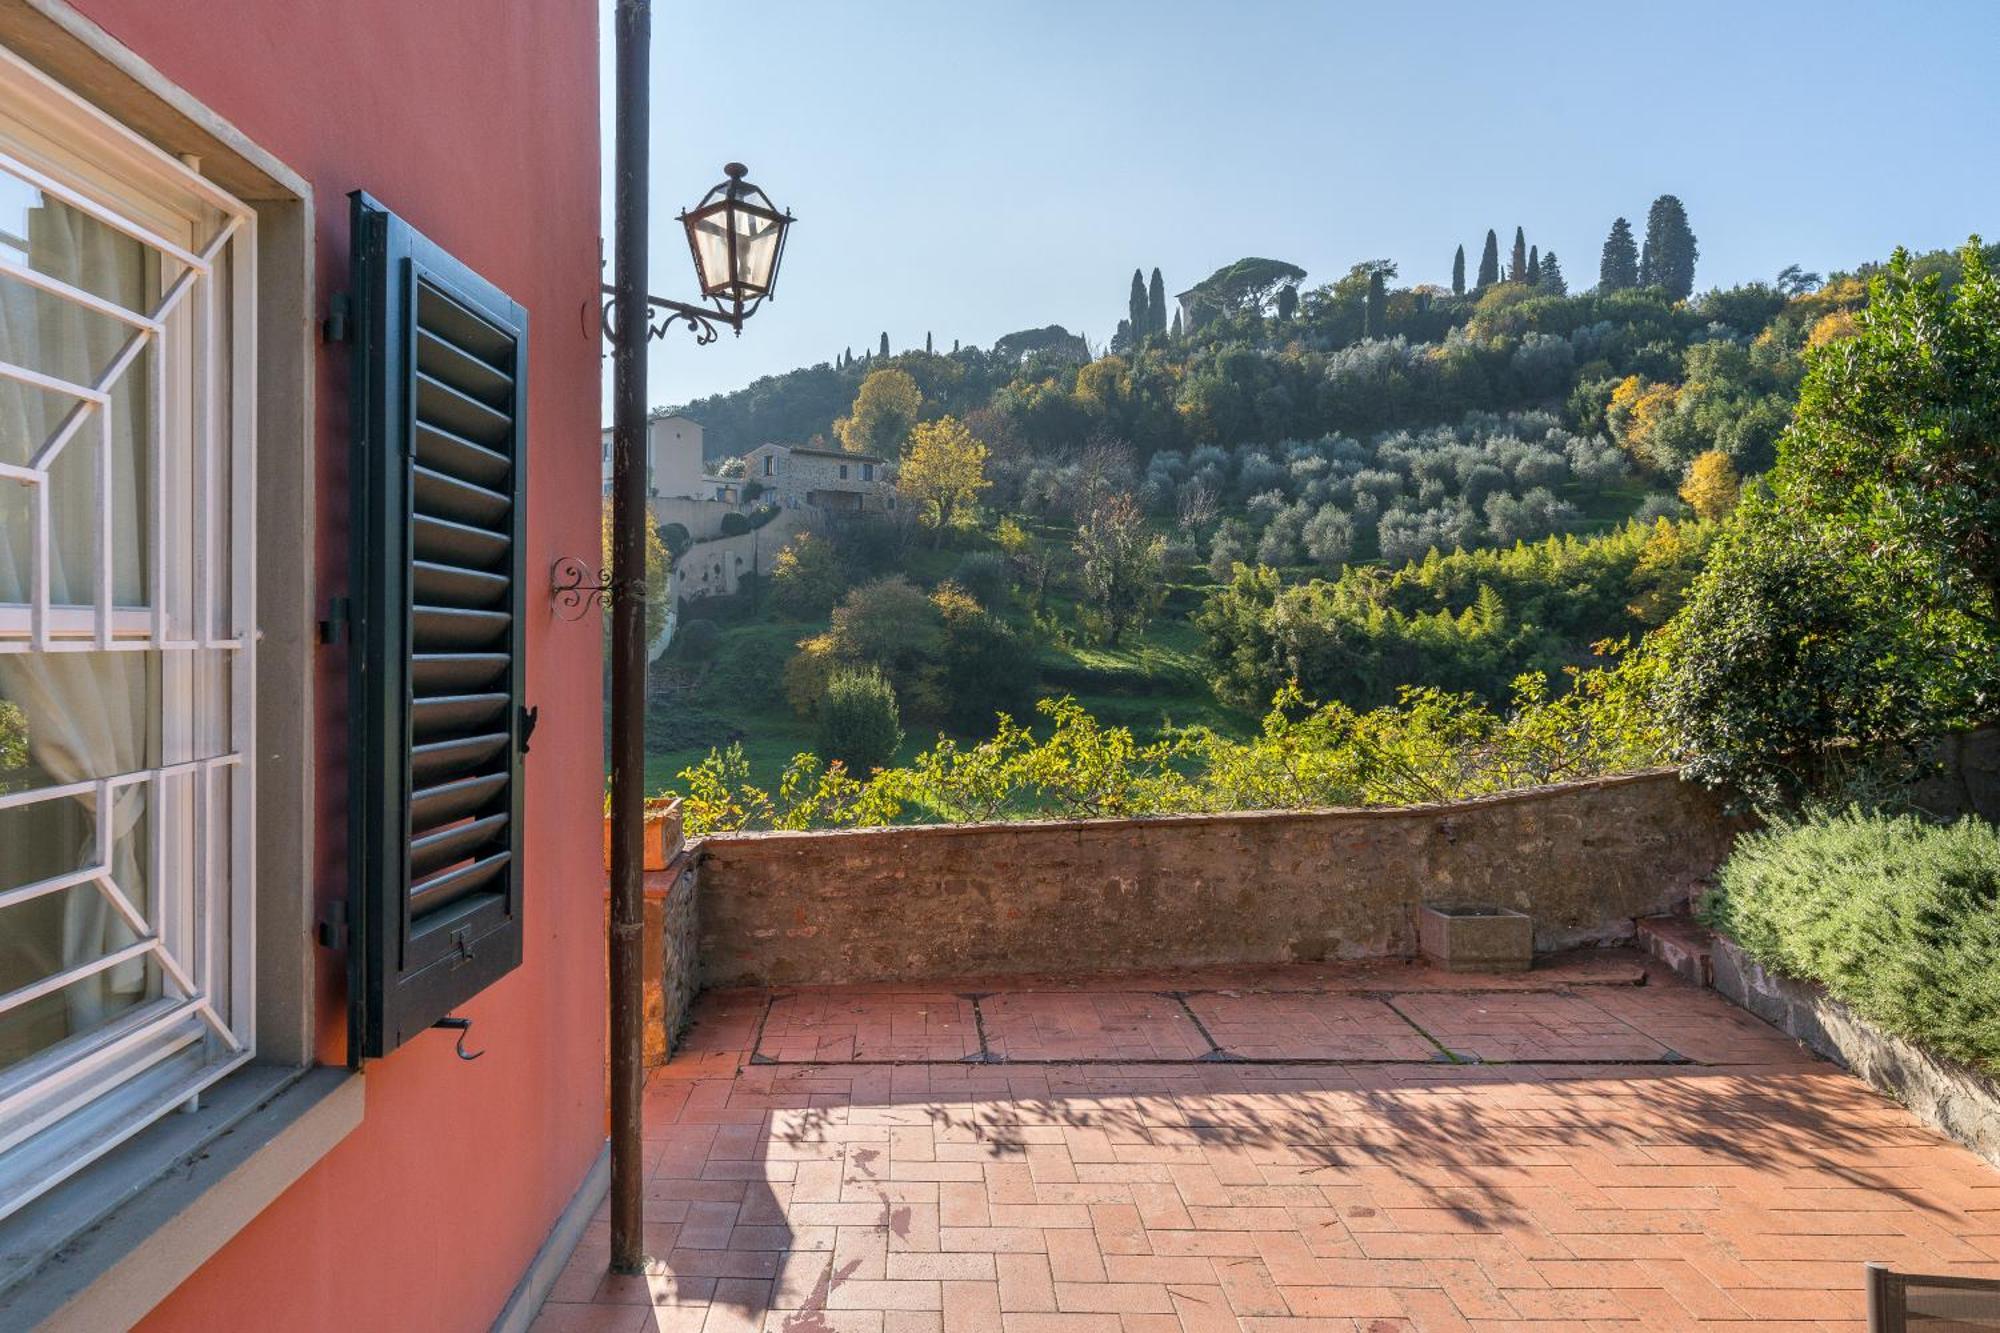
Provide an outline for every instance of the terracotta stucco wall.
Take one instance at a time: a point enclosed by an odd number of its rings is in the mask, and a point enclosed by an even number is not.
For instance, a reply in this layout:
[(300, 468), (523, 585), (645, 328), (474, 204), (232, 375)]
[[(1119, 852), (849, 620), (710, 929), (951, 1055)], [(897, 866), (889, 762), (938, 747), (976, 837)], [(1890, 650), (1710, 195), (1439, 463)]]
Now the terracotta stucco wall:
[(1631, 937), (1634, 919), (1668, 909), (1720, 862), (1736, 829), (1711, 795), (1668, 772), (1571, 785), (1440, 807), (710, 837), (698, 843), (702, 979), (709, 986), (943, 979), (1408, 954), (1415, 949), (1414, 908), (1425, 900), (1498, 903), (1533, 915), (1538, 949)]
[[(531, 311), (529, 571), (546, 570), (558, 554), (598, 550), (599, 475), (590, 451), (599, 429), (597, 5), (591, 0), (340, 0), (75, 0), (79, 9), (314, 186), (317, 304), (347, 284), (347, 192), (362, 187), (528, 307)], [(450, 1034), (433, 1032), (367, 1069), (365, 1123), (155, 1310), (149, 1329), (475, 1329), (488, 1325), (598, 1152), (604, 1134), (600, 699), (575, 683), (599, 679), (600, 628), (557, 621), (531, 590), (529, 700), (542, 710), (528, 770), (525, 964), (463, 1008), (485, 1057), (469, 1065), (453, 1058)], [(321, 346), (316, 367), (319, 603), (345, 590), (347, 348)], [(345, 892), (345, 663), (339, 649), (322, 649), (318, 663), (317, 888), (322, 898)], [(345, 1063), (345, 979), (339, 954), (318, 950), (320, 1059)]]

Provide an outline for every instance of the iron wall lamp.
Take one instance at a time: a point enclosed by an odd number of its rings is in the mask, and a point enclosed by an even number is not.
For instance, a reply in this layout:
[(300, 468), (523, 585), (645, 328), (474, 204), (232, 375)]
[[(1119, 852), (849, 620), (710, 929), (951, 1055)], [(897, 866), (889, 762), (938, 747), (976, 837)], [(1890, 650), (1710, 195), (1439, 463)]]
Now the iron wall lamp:
[[(724, 166), (725, 178), (694, 207), (677, 215), (685, 230), (702, 297), (713, 304), (704, 307), (647, 294), (648, 340), (663, 338), (675, 324), (684, 324), (702, 346), (719, 337), (718, 323), (740, 335), (744, 321), (773, 295), (788, 228), (794, 219), (789, 210), (779, 211), (764, 192), (746, 179), (747, 167), (734, 161)], [(615, 347), (622, 341), (613, 316), (614, 288), (603, 286), (606, 339)]]
[[(647, 341), (663, 338), (676, 324), (685, 324), (701, 346), (717, 340), (719, 322), (740, 335), (744, 321), (773, 295), (787, 232), (794, 217), (789, 210), (779, 211), (764, 192), (746, 179), (747, 167), (733, 161), (724, 166), (724, 180), (710, 190), (696, 206), (677, 215), (685, 229), (701, 294), (714, 306), (698, 306), (647, 294), (648, 318)], [(556, 560), (550, 580), (558, 616), (566, 620), (579, 620), (593, 604), (608, 606), (618, 591), (614, 574), (569, 555)], [(615, 288), (604, 284), (604, 335), (615, 350), (623, 342), (614, 320)], [(643, 598), (643, 576), (630, 580), (635, 594)]]

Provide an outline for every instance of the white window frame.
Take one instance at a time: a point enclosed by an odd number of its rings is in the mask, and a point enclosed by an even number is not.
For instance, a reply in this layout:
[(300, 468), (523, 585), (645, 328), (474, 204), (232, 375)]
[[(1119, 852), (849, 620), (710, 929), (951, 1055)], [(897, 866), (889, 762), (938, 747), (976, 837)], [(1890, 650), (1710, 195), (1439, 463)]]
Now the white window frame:
[[(166, 818), (151, 820), (149, 910), (143, 912), (110, 882), (110, 821), (101, 821), (93, 866), (0, 892), (0, 907), (87, 884), (104, 892), (137, 939), (111, 957), (150, 956), (162, 973), (162, 993), (96, 1030), (59, 1043), (0, 1073), (0, 1218), (16, 1211), (249, 1061), (255, 1049), (256, 459), (256, 216), (249, 207), (0, 46), (0, 168), (184, 265), (151, 311), (128, 311), (0, 257), (0, 272), (125, 323), (132, 337), (94, 385), (72, 385), (14, 366), (0, 373), (69, 396), (81, 407), (25, 467), (0, 464), (0, 484), (23, 484), (37, 491), (31, 602), (0, 605), (0, 653), (143, 651), (158, 654), (163, 679), (227, 655), (229, 748), (187, 761), (0, 797), (0, 808), (89, 794), (106, 810), (115, 791), (146, 783), (151, 811), (189, 802), (193, 836), (166, 867)], [(154, 349), (147, 389), (154, 450), (183, 437), (193, 452), (191, 494), (169, 498), (166, 466), (153, 466), (147, 607), (119, 607), (112, 592), (110, 388), (148, 346)], [(50, 604), (46, 467), (59, 448), (101, 448), (95, 497), (97, 576), (90, 606)], [(193, 554), (191, 615), (169, 615), (167, 515), (184, 504)], [(78, 979), (106, 965), (100, 958), (0, 997), (3, 1002)], [(206, 520), (220, 510), (227, 485), (227, 555), (220, 526)], [(161, 725), (179, 725), (163, 689)]]

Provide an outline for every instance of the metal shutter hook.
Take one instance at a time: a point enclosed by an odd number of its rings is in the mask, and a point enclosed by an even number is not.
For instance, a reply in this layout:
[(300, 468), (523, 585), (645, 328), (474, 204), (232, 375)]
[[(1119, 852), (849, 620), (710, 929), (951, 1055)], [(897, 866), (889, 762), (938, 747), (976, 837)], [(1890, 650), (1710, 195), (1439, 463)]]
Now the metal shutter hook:
[(432, 1027), (454, 1030), (459, 1034), (455, 1044), (455, 1052), (460, 1060), (471, 1061), (481, 1057), (486, 1051), (467, 1052), (464, 1045), (473, 1021), (468, 1018), (448, 1016), (434, 1021)]

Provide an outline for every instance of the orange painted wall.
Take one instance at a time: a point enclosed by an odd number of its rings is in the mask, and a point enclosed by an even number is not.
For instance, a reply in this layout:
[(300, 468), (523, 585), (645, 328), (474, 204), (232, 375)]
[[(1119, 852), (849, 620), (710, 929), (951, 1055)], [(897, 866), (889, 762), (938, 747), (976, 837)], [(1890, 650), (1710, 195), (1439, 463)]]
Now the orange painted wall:
[[(562, 623), (531, 590), (529, 702), (542, 710), (529, 762), (525, 965), (462, 1008), (485, 1058), (462, 1064), (439, 1031), (368, 1067), (364, 1124), (179, 1289), (143, 1326), (151, 1330), (442, 1330), (486, 1328), (593, 1161), (604, 1136), (601, 634), (596, 622)], [(531, 325), (529, 570), (546, 570), (558, 554), (595, 552), (599, 541), (599, 140), (596, 0), (73, 0), (82, 12), (310, 181), (316, 193), (318, 303), (347, 283), (347, 192), (362, 187), (528, 307)], [(347, 349), (321, 348), (317, 370), (319, 601), (345, 590)], [(317, 679), (322, 746), (317, 844), (321, 896), (345, 892), (345, 664), (339, 649), (324, 649)], [(344, 965), (337, 954), (319, 951), (321, 1059), (345, 1063)]]

